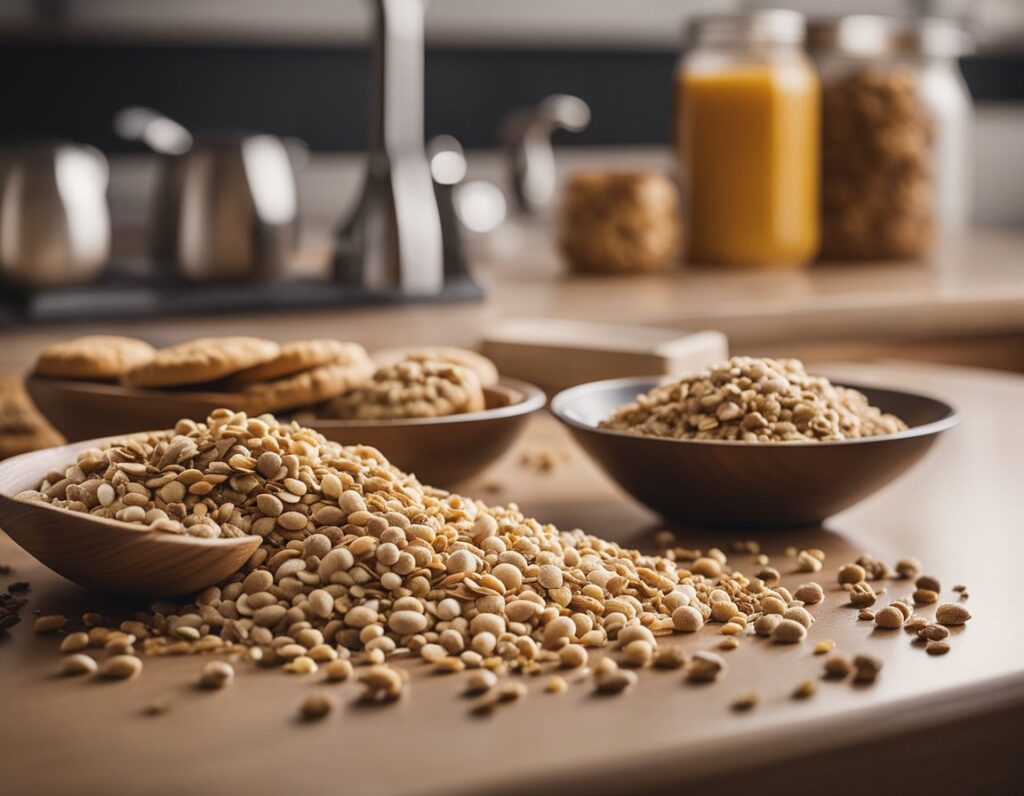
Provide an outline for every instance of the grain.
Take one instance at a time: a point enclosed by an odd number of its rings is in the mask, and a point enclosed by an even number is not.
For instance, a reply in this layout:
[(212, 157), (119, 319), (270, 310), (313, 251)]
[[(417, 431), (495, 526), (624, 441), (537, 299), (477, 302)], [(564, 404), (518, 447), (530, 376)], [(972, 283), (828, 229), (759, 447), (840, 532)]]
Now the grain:
[(61, 666), (61, 673), (68, 676), (75, 676), (85, 674), (91, 674), (96, 672), (98, 668), (96, 661), (90, 656), (80, 653), (69, 654), (65, 659), (63, 659)]
[(326, 679), (332, 682), (339, 682), (347, 680), (352, 676), (354, 669), (351, 662), (346, 659), (330, 661), (324, 668)]
[(223, 688), (230, 684), (234, 678), (234, 669), (230, 664), (224, 661), (212, 661), (205, 664), (200, 674), (199, 685), (204, 688), (214, 690)]
[(831, 652), (835, 645), (833, 640), (827, 639), (816, 643), (813, 649), (813, 653), (816, 655), (825, 654)]
[(582, 646), (578, 644), (568, 644), (558, 651), (559, 662), (562, 667), (571, 669), (583, 667), (587, 665), (589, 656), (587, 650)]
[(628, 643), (623, 649), (623, 660), (627, 665), (635, 667), (645, 667), (650, 665), (653, 659), (654, 653), (652, 646), (646, 640), (636, 640)]
[(472, 695), (484, 693), (493, 688), (498, 682), (498, 677), (494, 672), (487, 669), (481, 669), (471, 672), (467, 680), (466, 693)]
[(61, 641), (60, 650), (63, 653), (71, 653), (78, 652), (87, 648), (90, 642), (88, 634), (84, 632), (71, 632)]
[(814, 695), (817, 691), (817, 683), (812, 679), (805, 679), (799, 683), (792, 693), (792, 697), (795, 699), (806, 699)]
[(686, 665), (687, 659), (683, 650), (677, 647), (664, 647), (657, 652), (654, 661), (654, 667), (664, 669), (679, 669)]
[(936, 603), (940, 597), (937, 592), (929, 589), (919, 588), (913, 592), (912, 599), (916, 605), (924, 605)]
[(838, 582), (843, 585), (847, 584), (851, 585), (863, 582), (866, 577), (866, 572), (864, 568), (855, 563), (849, 563), (841, 567), (838, 573)]
[(931, 576), (924, 575), (919, 577), (915, 581), (915, 585), (917, 589), (922, 589), (937, 592), (941, 592), (941, 584), (939, 580)]
[(922, 567), (921, 563), (918, 559), (911, 557), (906, 557), (897, 561), (894, 568), (900, 577), (906, 579), (913, 579), (917, 578), (921, 571)]
[(809, 375), (799, 360), (735, 357), (697, 374), (660, 385), (621, 408), (601, 423), (601, 427), (640, 435), (681, 439), (710, 439), (752, 442), (800, 442), (849, 439), (890, 433), (907, 427), (902, 421), (871, 406), (865, 396), (855, 390), (833, 385), (826, 379)]
[(687, 672), (687, 680), (694, 682), (711, 682), (717, 679), (726, 669), (725, 661), (719, 656), (713, 653), (705, 651), (698, 651), (691, 657)]
[(731, 704), (732, 709), (738, 712), (745, 712), (753, 709), (759, 702), (759, 696), (758, 692), (752, 690), (741, 693)]
[(964, 624), (971, 619), (971, 614), (964, 605), (946, 603), (939, 606), (936, 610), (935, 618), (938, 624), (946, 626), (958, 626)]
[(33, 628), (33, 632), (41, 634), (53, 632), (63, 629), (67, 623), (67, 619), (62, 615), (52, 614), (54, 615), (44, 615), (37, 618), (34, 623)]
[(330, 695), (321, 693), (315, 693), (307, 696), (303, 701), (300, 707), (300, 716), (305, 721), (315, 721), (323, 719), (331, 713), (334, 709), (336, 704), (334, 699)]
[(949, 652), (950, 646), (947, 641), (937, 640), (929, 640), (925, 647), (926, 652), (931, 655), (943, 655)]
[(825, 595), (821, 586), (817, 583), (813, 582), (799, 585), (794, 593), (794, 598), (808, 605), (814, 605), (820, 603), (825, 599)]
[(875, 681), (882, 668), (883, 662), (878, 658), (873, 656), (861, 654), (855, 657), (853, 661), (854, 675), (854, 682), (861, 683), (871, 683)]
[(550, 677), (546, 682), (544, 690), (548, 693), (556, 694), (565, 692), (568, 688), (568, 684), (565, 679), (556, 675)]
[(895, 605), (890, 605), (877, 612), (874, 619), (877, 626), (884, 629), (897, 629), (903, 626), (905, 619), (904, 613), (898, 609)]
[(826, 659), (823, 666), (826, 677), (834, 679), (843, 679), (850, 675), (855, 669), (853, 662), (848, 658), (840, 654), (833, 654)]
[(921, 628), (918, 632), (918, 637), (930, 641), (941, 641), (947, 638), (950, 634), (948, 628), (939, 624), (931, 624)]
[(596, 676), (596, 692), (603, 694), (619, 694), (631, 688), (638, 682), (638, 678), (635, 672), (623, 669), (615, 669), (610, 671), (598, 672)]
[(138, 676), (141, 672), (143, 667), (142, 662), (139, 658), (129, 655), (117, 655), (108, 658), (100, 665), (99, 672), (100, 676), (110, 679), (128, 679)]
[(781, 619), (771, 632), (770, 637), (773, 642), (786, 644), (802, 642), (806, 638), (807, 632), (807, 628), (801, 623), (793, 619)]

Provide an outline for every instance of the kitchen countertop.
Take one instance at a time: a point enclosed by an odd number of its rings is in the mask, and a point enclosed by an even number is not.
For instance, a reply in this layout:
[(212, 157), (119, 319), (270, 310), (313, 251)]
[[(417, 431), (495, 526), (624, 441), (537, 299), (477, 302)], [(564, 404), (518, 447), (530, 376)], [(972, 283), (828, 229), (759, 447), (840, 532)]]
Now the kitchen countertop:
[[(474, 247), (476, 273), (488, 292), (486, 301), (437, 305), (415, 304), (384, 308), (345, 308), (273, 313), (209, 315), (15, 329), (2, 332), (0, 371), (25, 369), (43, 344), (73, 335), (100, 332), (133, 334), (161, 345), (207, 334), (258, 334), (281, 340), (317, 335), (354, 339), (375, 347), (403, 344), (411, 340), (473, 346), (496, 318), (524, 316), (610, 321), (685, 329), (715, 328), (726, 333), (737, 351), (810, 356), (824, 345), (879, 342), (907, 344), (964, 337), (1009, 336), (1024, 349), (1024, 233), (981, 229), (959, 247), (946, 247), (932, 264), (853, 264), (820, 266), (804, 271), (731, 272), (719, 269), (687, 268), (666, 274), (620, 277), (582, 277), (566, 275), (542, 225), (512, 224)], [(322, 237), (303, 254), (303, 270), (316, 272), (326, 258)]]
[[(685, 685), (679, 672), (644, 671), (632, 694), (598, 699), (582, 684), (561, 695), (542, 694), (543, 678), (529, 681), (530, 696), (486, 719), (470, 716), (470, 701), (459, 696), (464, 676), (431, 676), (412, 663), (411, 693), (397, 704), (377, 708), (357, 707), (354, 684), (331, 685), (341, 709), (317, 725), (299, 724), (295, 711), (321, 677), (288, 676), (239, 664), (235, 684), (220, 693), (201, 692), (194, 686), (202, 661), (194, 657), (147, 659), (142, 677), (122, 684), (57, 678), (57, 640), (31, 633), (31, 611), (123, 610), (127, 607), (85, 592), (49, 572), (0, 536), (0, 562), (15, 567), (10, 579), (32, 581), (24, 621), (0, 642), (0, 744), (4, 761), (0, 792), (29, 796), (38, 794), (323, 793), (372, 794), (591, 793), (678, 793), (683, 785), (699, 781), (723, 793), (740, 786), (767, 792), (816, 781), (839, 793), (947, 792), (1007, 792), (1020, 783), (1017, 744), (1024, 701), (1024, 644), (1016, 608), (1008, 600), (1024, 557), (1023, 428), (1016, 417), (1024, 401), (1024, 377), (975, 370), (893, 363), (829, 368), (829, 373), (856, 381), (933, 393), (957, 405), (964, 417), (920, 466), (894, 484), (818, 529), (757, 535), (788, 586), (817, 579), (828, 593), (806, 644), (785, 647), (745, 638), (738, 650), (722, 653), (730, 667), (721, 683), (702, 686)], [(505, 485), (488, 499), (515, 500), (529, 515), (631, 544), (647, 545), (661, 524), (610, 484), (547, 415), (537, 415), (517, 450), (464, 492), (479, 494), (485, 483)], [(930, 657), (903, 631), (880, 631), (857, 619), (835, 584), (836, 568), (866, 550), (889, 562), (913, 554), (944, 584), (943, 599), (953, 601), (952, 584), (966, 583), (973, 620), (952, 634), (949, 655)], [(799, 680), (820, 675), (822, 658), (811, 654), (813, 642), (832, 637), (842, 653), (873, 653), (886, 659), (879, 680), (869, 687), (821, 681), (816, 695), (800, 702), (789, 697)], [(550, 445), (572, 451), (567, 463), (546, 474), (521, 466), (520, 453)], [(820, 575), (798, 574), (782, 551), (789, 545), (821, 547), (828, 555)], [(662, 642), (712, 650), (721, 638), (713, 625), (696, 634)], [(427, 330), (422, 309), (398, 312), (405, 339)], [(728, 545), (732, 535), (686, 532), (679, 539), (686, 546)], [(747, 714), (730, 711), (731, 701), (754, 685), (762, 702)], [(145, 704), (162, 695), (171, 699), (172, 711), (158, 718), (140, 715)], [(909, 592), (908, 582), (887, 581), (887, 600)], [(753, 566), (749, 556), (730, 557), (741, 569)]]

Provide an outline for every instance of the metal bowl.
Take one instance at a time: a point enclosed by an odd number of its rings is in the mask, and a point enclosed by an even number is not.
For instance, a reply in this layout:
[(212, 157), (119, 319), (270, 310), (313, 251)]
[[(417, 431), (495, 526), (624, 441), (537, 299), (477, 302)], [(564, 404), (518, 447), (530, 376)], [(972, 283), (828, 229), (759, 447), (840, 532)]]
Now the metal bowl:
[(662, 439), (597, 428), (600, 421), (660, 383), (654, 376), (590, 382), (558, 393), (551, 402), (551, 413), (569, 428), (578, 443), (618, 484), (640, 502), (674, 522), (697, 527), (751, 529), (812, 526), (849, 507), (891, 482), (922, 458), (939, 434), (960, 422), (956, 410), (940, 400), (907, 392), (844, 384), (865, 394), (872, 404), (905, 420), (909, 429), (893, 434), (837, 442), (774, 443)]

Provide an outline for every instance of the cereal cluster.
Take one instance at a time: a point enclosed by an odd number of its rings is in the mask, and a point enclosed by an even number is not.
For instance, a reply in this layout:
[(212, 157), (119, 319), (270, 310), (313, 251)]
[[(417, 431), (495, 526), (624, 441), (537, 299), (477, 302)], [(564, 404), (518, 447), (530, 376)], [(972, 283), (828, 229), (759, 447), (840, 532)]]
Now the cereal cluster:
[(601, 423), (601, 427), (640, 435), (681, 439), (727, 440), (750, 442), (797, 442), (843, 440), (892, 433), (907, 428), (903, 421), (870, 405), (863, 394), (853, 389), (832, 385), (827, 379), (809, 375), (799, 360), (734, 357), (699, 374), (663, 384), (642, 395)]
[(380, 367), (369, 381), (330, 402), (323, 412), (323, 416), (344, 419), (373, 420), (404, 418), (436, 417), (484, 410), (485, 406), (484, 396), (479, 377), (473, 370), (453, 363), (414, 356), (398, 362)]

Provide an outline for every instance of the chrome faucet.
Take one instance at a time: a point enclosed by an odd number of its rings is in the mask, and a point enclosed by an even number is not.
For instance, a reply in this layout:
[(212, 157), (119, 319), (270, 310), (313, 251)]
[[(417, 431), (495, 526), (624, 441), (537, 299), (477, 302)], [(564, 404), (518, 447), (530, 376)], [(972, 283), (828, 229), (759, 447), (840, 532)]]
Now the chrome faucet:
[(444, 287), (444, 249), (440, 214), (424, 146), (424, 0), (373, 0), (375, 12), (372, 46), (373, 92), (367, 171), (360, 200), (336, 236), (335, 278), (374, 291), (396, 290), (408, 294), (437, 294)]

